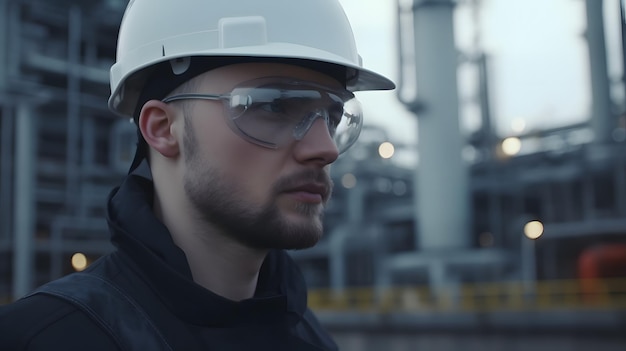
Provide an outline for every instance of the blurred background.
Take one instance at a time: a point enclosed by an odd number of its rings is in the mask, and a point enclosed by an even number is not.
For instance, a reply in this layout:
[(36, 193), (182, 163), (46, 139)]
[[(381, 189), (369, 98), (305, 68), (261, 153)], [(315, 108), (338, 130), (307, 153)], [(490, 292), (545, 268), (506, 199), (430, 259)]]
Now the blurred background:
[[(366, 124), (359, 142), (332, 167), (335, 191), (325, 217), (326, 235), (316, 248), (291, 253), (301, 266), (310, 288), (309, 303), (344, 350), (597, 350), (626, 351), (626, 96), (624, 66), (626, 58), (625, 2), (618, 0), (341, 0), (353, 26), (365, 67), (384, 73), (398, 83), (397, 91), (358, 93), (366, 112)], [(111, 251), (105, 217), (106, 196), (124, 177), (134, 153), (135, 126), (107, 111), (108, 71), (114, 60), (117, 31), (127, 0), (0, 0), (0, 304), (15, 300), (40, 284), (86, 267), (101, 255)]]

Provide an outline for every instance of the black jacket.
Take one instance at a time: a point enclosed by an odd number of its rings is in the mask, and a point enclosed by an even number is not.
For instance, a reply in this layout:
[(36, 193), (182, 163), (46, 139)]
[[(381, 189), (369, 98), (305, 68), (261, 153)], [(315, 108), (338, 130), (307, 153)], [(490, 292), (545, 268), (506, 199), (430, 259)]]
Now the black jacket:
[[(138, 304), (161, 334), (168, 345), (174, 350), (337, 350), (336, 346), (308, 308), (305, 282), (297, 266), (284, 251), (272, 251), (263, 263), (254, 297), (240, 302), (234, 302), (216, 295), (193, 282), (185, 254), (174, 244), (166, 227), (152, 213), (153, 185), (149, 169), (144, 161), (110, 196), (108, 204), (108, 221), (116, 251), (98, 260), (85, 271), (89, 274), (104, 277)], [(82, 309), (64, 299), (44, 294), (34, 294), (8, 305), (0, 307), (0, 350), (121, 350), (120, 342)], [(135, 327), (127, 316), (130, 312), (122, 308), (113, 300), (99, 301), (115, 318), (115, 327), (128, 331)], [(88, 290), (78, 282), (66, 289)], [(142, 339), (138, 337), (134, 342), (142, 350)]]

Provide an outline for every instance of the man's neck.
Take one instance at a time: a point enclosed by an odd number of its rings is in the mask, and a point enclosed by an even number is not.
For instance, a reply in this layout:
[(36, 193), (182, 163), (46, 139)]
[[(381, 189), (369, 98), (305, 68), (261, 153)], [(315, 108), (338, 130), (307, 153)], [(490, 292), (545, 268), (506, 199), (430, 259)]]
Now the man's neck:
[(268, 251), (254, 250), (243, 246), (233, 240), (214, 233), (209, 230), (203, 232), (195, 231), (182, 237), (173, 235), (175, 242), (186, 254), (193, 278), (196, 283), (217, 294), (231, 300), (238, 301), (250, 298), (254, 295), (256, 288), (260, 269)]
[(267, 254), (267, 250), (255, 250), (241, 244), (223, 234), (216, 228), (189, 218), (189, 211), (182, 206), (173, 206), (174, 201), (161, 203), (155, 195), (155, 213), (168, 228), (176, 245), (185, 252), (192, 275), (195, 282), (214, 293), (231, 300), (238, 301), (250, 298), (254, 295), (261, 266)]

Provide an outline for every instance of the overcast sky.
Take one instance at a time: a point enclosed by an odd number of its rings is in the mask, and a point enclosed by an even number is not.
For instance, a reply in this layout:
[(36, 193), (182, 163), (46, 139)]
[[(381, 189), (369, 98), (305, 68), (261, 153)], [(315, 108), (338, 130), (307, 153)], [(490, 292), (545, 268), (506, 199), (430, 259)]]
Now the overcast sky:
[[(524, 120), (527, 129), (546, 128), (577, 122), (588, 118), (590, 107), (587, 47), (582, 35), (586, 25), (583, 0), (482, 0), (480, 33), (484, 49), (491, 58), (491, 83), (493, 115), (499, 134), (513, 134), (514, 121)], [(397, 81), (396, 10), (396, 0), (340, 0), (352, 24), (359, 50), (366, 66)], [(415, 143), (416, 119), (397, 101), (395, 92), (372, 92), (359, 94), (365, 108), (367, 122), (386, 126), (392, 138), (403, 142)], [(455, 17), (457, 47), (461, 50), (469, 48), (475, 28), (469, 6), (457, 6)], [(461, 124), (467, 128), (475, 127), (480, 118), (467, 113)], [(614, 11), (607, 23), (614, 25), (614, 20), (619, 20), (618, 14)], [(616, 0), (605, 0), (605, 6), (617, 4)]]

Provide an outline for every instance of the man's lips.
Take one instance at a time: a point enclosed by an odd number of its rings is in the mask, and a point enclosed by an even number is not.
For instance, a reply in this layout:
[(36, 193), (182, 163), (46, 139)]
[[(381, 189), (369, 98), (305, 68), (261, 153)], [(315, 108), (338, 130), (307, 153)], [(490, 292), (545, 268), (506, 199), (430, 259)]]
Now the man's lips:
[(309, 183), (297, 186), (286, 189), (282, 192), (296, 196), (301, 200), (309, 202), (325, 202), (329, 195), (329, 186), (323, 184), (315, 183)]

